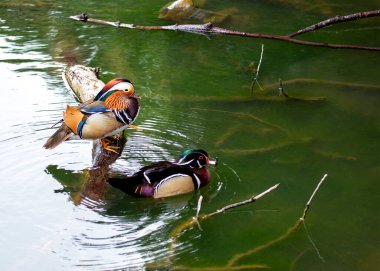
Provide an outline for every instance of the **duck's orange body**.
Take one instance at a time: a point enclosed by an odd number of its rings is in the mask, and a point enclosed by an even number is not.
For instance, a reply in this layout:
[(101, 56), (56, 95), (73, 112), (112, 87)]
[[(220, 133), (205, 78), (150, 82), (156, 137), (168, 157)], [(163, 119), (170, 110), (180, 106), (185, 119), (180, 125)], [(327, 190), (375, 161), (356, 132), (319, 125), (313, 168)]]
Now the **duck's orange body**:
[(137, 117), (139, 110), (139, 99), (134, 92), (134, 88), (131, 82), (126, 79), (113, 79), (104, 86), (94, 99), (83, 104), (75, 107), (68, 105), (65, 112), (63, 112), (63, 122), (61, 126), (47, 141), (43, 147), (50, 149), (55, 147), (68, 138), (73, 134), (78, 136), (82, 139), (98, 139), (114, 135), (127, 128)]

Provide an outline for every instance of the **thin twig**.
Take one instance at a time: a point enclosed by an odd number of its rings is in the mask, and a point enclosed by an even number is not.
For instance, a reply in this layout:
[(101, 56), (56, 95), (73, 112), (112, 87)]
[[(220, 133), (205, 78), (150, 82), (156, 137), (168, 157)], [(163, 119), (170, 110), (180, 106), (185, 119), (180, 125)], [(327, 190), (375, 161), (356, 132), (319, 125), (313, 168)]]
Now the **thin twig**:
[(315, 149), (314, 152), (319, 155), (333, 159), (339, 159), (349, 161), (356, 161), (357, 159), (356, 157), (348, 155), (344, 155), (336, 152), (322, 151), (324, 150)]
[(283, 86), (281, 78), (279, 80), (279, 89), (278, 87), (279, 91), (279, 96), (283, 96), (287, 98), (290, 97), (285, 93), (284, 92)]
[(198, 219), (200, 210), (201, 208), (203, 197), (201, 194), (198, 200), (197, 209), (195, 219)]
[(279, 237), (253, 249), (247, 251), (236, 255), (231, 258), (228, 262), (227, 266), (233, 266), (237, 264), (240, 260), (248, 256), (254, 255), (255, 254), (272, 246), (287, 238), (298, 228), (300, 224), (299, 219), (297, 222), (282, 235)]
[(289, 95), (284, 91), (283, 84), (281, 79), (279, 79), (279, 89), (278, 87), (279, 92), (278, 96), (280, 97), (284, 97), (286, 100), (299, 101), (312, 101), (310, 102), (322, 101), (326, 100), (326, 97), (304, 97), (306, 98), (300, 97), (294, 97)]
[(201, 208), (203, 197), (201, 194), (198, 200), (196, 215), (193, 220), (195, 221), (200, 231), (201, 229), (202, 231), (202, 228), (199, 222), (199, 213)]
[(369, 11), (342, 16), (333, 17), (323, 21), (290, 34), (281, 36), (268, 34), (254, 33), (244, 32), (231, 30), (214, 26), (212, 23), (200, 24), (189, 24), (161, 26), (146, 26), (117, 22), (113, 22), (89, 18), (87, 14), (83, 14), (75, 16), (70, 16), (71, 19), (83, 22), (120, 27), (143, 30), (165, 30), (180, 31), (201, 34), (215, 34), (236, 36), (245, 37), (277, 40), (297, 44), (309, 46), (314, 46), (338, 49), (354, 49), (359, 50), (380, 51), (380, 47), (376, 47), (342, 44), (334, 44), (322, 42), (316, 42), (294, 39), (293, 37), (337, 23), (376, 16), (380, 16), (380, 10), (372, 10), (374, 11)]
[(299, 227), (302, 223), (305, 223), (306, 216), (308, 211), (310, 207), (311, 202), (313, 198), (319, 189), (321, 185), (327, 177), (327, 174), (325, 174), (317, 185), (305, 206), (302, 216), (297, 220), (295, 224), (291, 227), (283, 234), (277, 238), (267, 243), (237, 255), (236, 255), (230, 259), (227, 266), (232, 266), (236, 265), (236, 263), (245, 257), (250, 256), (268, 248), (286, 239), (294, 233)]
[(306, 249), (296, 256), (295, 258), (290, 265), (289, 271), (293, 271), (295, 266), (296, 266), (296, 264), (307, 252), (311, 250), (311, 248), (308, 248)]
[(220, 110), (215, 109), (197, 108), (192, 108), (192, 109), (200, 111), (206, 111), (215, 112), (224, 113), (241, 117), (251, 118), (259, 122), (272, 127), (277, 128), (277, 129), (282, 131), (287, 134), (288, 134), (288, 131), (285, 129), (277, 125), (264, 120), (252, 114), (248, 113), (236, 112), (232, 111)]
[(320, 253), (320, 252), (315, 243), (312, 239), (309, 233), (308, 229), (306, 225), (306, 223), (302, 223), (304, 227), (304, 229), (306, 233), (306, 235), (309, 241), (316, 252), (318, 256), (321, 260), (322, 262), (326, 263), (325, 259), (324, 259)]
[(215, 142), (215, 146), (219, 147), (220, 146), (224, 144), (229, 138), (236, 134), (236, 132), (241, 128), (237, 125), (233, 125), (235, 126), (229, 126), (225, 133), (223, 133), (219, 139)]
[(307, 203), (302, 216), (300, 219), (301, 220), (305, 220), (307, 213), (310, 207), (311, 202), (313, 198), (319, 189), (322, 183), (324, 182), (328, 175), (326, 173), (322, 178), (313, 192)]
[(288, 37), (293, 37), (309, 32), (329, 26), (335, 24), (359, 19), (372, 17), (380, 15), (380, 10), (375, 10), (373, 11), (361, 12), (353, 14), (342, 16), (336, 16), (320, 22), (316, 24), (312, 25), (293, 33), (289, 34)]
[[(256, 83), (258, 79), (258, 76), (260, 68), (262, 61), (264, 49), (264, 44), (262, 44), (261, 49), (261, 53), (259, 62), (256, 72), (255, 76), (251, 85), (251, 95), (253, 94), (253, 90), (254, 86)], [(262, 91), (262, 89), (261, 86), (258, 83), (258, 85)]]
[(277, 150), (290, 145), (294, 143), (290, 141), (285, 141), (280, 143), (271, 145), (266, 147), (259, 148), (253, 149), (218, 149), (218, 152), (221, 153), (227, 153), (231, 155), (252, 155), (270, 152), (276, 150)]
[(240, 206), (255, 202), (256, 201), (267, 194), (276, 189), (279, 185), (280, 184), (276, 184), (263, 192), (256, 196), (253, 196), (246, 200), (228, 205), (212, 213), (202, 216), (202, 220), (204, 220), (219, 214), (224, 213), (229, 210)]
[[(192, 219), (181, 224), (173, 230), (171, 234), (173, 238), (172, 247), (174, 244), (177, 236), (181, 233), (186, 229), (199, 222), (214, 216), (225, 212), (230, 209), (234, 208), (251, 203), (252, 203), (269, 193), (275, 189), (280, 185), (276, 184), (258, 195), (257, 196), (253, 196), (246, 200), (232, 204), (226, 206), (212, 213), (211, 213), (204, 215), (200, 215), (199, 217), (198, 210), (197, 208), (197, 216)], [(198, 200), (198, 206), (200, 210), (200, 204)]]
[[(370, 90), (380, 90), (380, 86), (378, 85), (374, 85), (358, 83), (351, 82), (341, 81), (323, 80), (314, 78), (295, 78), (288, 80), (282, 81), (282, 85), (287, 85), (300, 83), (313, 84), (321, 85), (321, 84), (334, 86), (350, 88), (356, 88), (354, 89), (362, 88)], [(278, 88), (278, 83), (274, 83), (263, 86), (265, 92), (267, 90), (272, 90)]]

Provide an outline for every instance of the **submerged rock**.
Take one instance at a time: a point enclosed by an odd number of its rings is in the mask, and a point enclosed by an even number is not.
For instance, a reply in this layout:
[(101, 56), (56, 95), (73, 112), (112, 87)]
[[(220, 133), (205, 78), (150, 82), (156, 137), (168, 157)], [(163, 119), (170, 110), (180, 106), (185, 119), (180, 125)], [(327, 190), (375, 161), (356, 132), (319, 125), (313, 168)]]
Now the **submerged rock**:
[(171, 21), (178, 23), (191, 22), (207, 23), (209, 22), (214, 23), (218, 23), (223, 22), (230, 18), (234, 14), (235, 14), (239, 11), (235, 8), (230, 8), (226, 9), (216, 12), (200, 8), (204, 5), (205, 1), (201, 1), (196, 6), (192, 0), (175, 0), (177, 1), (171, 2), (162, 8), (159, 13), (159, 18)]

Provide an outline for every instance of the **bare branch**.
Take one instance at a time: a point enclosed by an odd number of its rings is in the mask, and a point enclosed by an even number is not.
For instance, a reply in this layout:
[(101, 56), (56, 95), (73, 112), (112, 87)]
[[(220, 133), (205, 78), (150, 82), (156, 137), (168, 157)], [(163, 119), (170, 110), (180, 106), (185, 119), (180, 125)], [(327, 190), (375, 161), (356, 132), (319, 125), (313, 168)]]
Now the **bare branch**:
[(225, 212), (230, 209), (234, 208), (251, 203), (252, 203), (274, 190), (280, 185), (276, 184), (263, 192), (256, 196), (252, 196), (252, 197), (246, 200), (232, 204), (226, 206), (212, 213), (211, 213), (204, 215), (200, 215), (199, 217), (199, 212), (201, 204), (201, 197), (198, 201), (197, 211), (196, 216), (192, 219), (184, 222), (174, 229), (171, 234), (173, 239), (172, 244), (172, 248), (174, 244), (178, 235), (184, 231), (186, 229), (194, 225), (194, 224), (198, 224), (199, 226), (199, 222), (214, 216)]
[(372, 10), (374, 11), (361, 12), (353, 14), (342, 16), (336, 16), (320, 22), (316, 24), (307, 27), (290, 34), (286, 36), (290, 37), (294, 37), (302, 34), (320, 29), (337, 23), (345, 22), (359, 19), (372, 17), (376, 16), (380, 16), (380, 10)]
[[(262, 245), (233, 256), (224, 267), (210, 267), (193, 269), (185, 267), (173, 267), (173, 270), (219, 270), (217, 271), (226, 270), (253, 270), (256, 268), (266, 268), (266, 265), (258, 266), (252, 265), (248, 266), (244, 265), (238, 265), (239, 261), (246, 257), (251, 256), (272, 246), (288, 238), (298, 229), (301, 224), (305, 224), (306, 215), (312, 200), (327, 177), (326, 173), (319, 182), (307, 202), (302, 215), (295, 223), (295, 224), (288, 229), (280, 236)], [(277, 188), (279, 184), (273, 186), (256, 196), (244, 201), (228, 205), (212, 213), (202, 216), (195, 216), (202, 220), (209, 218), (215, 215), (223, 213), (227, 210), (253, 202), (254, 202)], [(181, 233), (191, 226), (199, 222), (193, 218), (193, 219), (182, 224), (175, 228), (171, 235), (172, 239), (171, 248), (173, 249), (178, 236)], [(324, 261), (315, 244), (311, 239), (306, 228), (305, 229), (310, 241), (320, 258)], [(297, 256), (296, 260), (303, 255), (306, 251)], [(198, 202), (197, 215), (199, 212), (199, 203), (200, 199)], [(294, 266), (294, 261), (291, 265)]]
[(203, 196), (201, 195), (198, 200), (197, 209), (195, 219), (198, 219), (200, 210), (201, 209), (202, 199), (203, 201)]
[(211, 23), (201, 24), (189, 24), (161, 26), (145, 26), (119, 22), (113, 22), (89, 18), (87, 14), (82, 14), (74, 16), (70, 16), (71, 19), (83, 22), (126, 28), (144, 30), (167, 30), (189, 32), (199, 34), (213, 34), (237, 36), (254, 38), (278, 40), (291, 43), (309, 46), (314, 46), (338, 49), (354, 49), (359, 50), (380, 51), (380, 47), (376, 47), (342, 44), (335, 44), (320, 42), (316, 42), (294, 39), (293, 37), (325, 27), (337, 23), (376, 16), (380, 16), (380, 10), (374, 10), (365, 12), (352, 14), (344, 16), (336, 16), (290, 34), (282, 36), (258, 33), (243, 32), (217, 27)]
[(256, 201), (267, 194), (276, 189), (279, 185), (280, 184), (276, 184), (263, 192), (256, 196), (252, 196), (252, 197), (246, 200), (228, 205), (212, 213), (202, 216), (202, 220), (207, 219), (214, 216), (219, 214), (224, 213), (229, 210), (240, 206), (255, 202)]
[[(305, 206), (302, 216), (298, 219), (294, 225), (290, 227), (287, 231), (277, 238), (268, 242), (268, 243), (262, 245), (247, 251), (240, 254), (236, 255), (230, 259), (227, 266), (229, 267), (234, 266), (242, 259), (245, 257), (250, 256), (268, 248), (286, 239), (294, 233), (299, 227), (302, 223), (305, 223), (306, 215), (308, 210), (309, 210), (311, 202), (313, 198), (319, 189), (321, 185), (327, 177), (327, 174), (325, 174), (317, 185)], [(317, 252), (320, 256), (318, 249)], [(314, 248), (316, 248), (315, 245), (314, 243)]]
[(301, 216), (300, 220), (304, 220), (306, 217), (308, 211), (310, 207), (311, 202), (313, 198), (319, 189), (322, 183), (324, 182), (328, 175), (326, 174), (325, 174), (320, 181), (313, 192), (308, 201), (306, 204), (302, 217)]

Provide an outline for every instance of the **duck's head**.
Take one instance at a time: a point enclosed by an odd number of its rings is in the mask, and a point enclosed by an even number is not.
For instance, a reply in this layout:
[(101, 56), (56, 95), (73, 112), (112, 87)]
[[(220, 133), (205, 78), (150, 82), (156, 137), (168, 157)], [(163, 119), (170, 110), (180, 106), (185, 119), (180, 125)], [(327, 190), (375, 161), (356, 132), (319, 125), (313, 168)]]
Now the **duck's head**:
[(217, 164), (217, 159), (213, 160), (210, 159), (207, 152), (203, 150), (199, 149), (190, 149), (192, 150), (188, 150), (184, 151), (176, 161), (175, 164), (180, 165), (187, 165), (193, 168), (202, 168), (208, 165), (216, 166)]
[(117, 91), (121, 91), (128, 96), (132, 96), (134, 93), (134, 87), (131, 81), (127, 79), (123, 78), (115, 78), (108, 82), (103, 88), (96, 96), (94, 99), (96, 101), (105, 101), (109, 95), (110, 96), (113, 93)]

